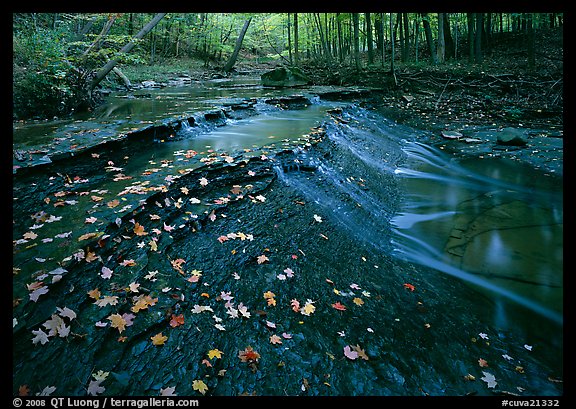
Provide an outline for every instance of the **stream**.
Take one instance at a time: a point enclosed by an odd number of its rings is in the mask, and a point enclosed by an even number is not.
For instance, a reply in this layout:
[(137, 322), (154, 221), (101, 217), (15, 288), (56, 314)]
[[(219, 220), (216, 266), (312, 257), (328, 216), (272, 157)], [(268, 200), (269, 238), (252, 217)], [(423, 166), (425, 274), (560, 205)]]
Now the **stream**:
[[(495, 388), (479, 379), (495, 372), (499, 390), (520, 393), (562, 395), (563, 305), (563, 178), (504, 158), (451, 156), (429, 141), (429, 134), (393, 122), (359, 101), (327, 98), (311, 89), (298, 89), (299, 105), (276, 99), (296, 95), (293, 90), (265, 89), (254, 78), (200, 82), (186, 86), (112, 94), (101, 108), (69, 119), (14, 125), (13, 148), (30, 151), (30, 167), (14, 161), (13, 218), (13, 298), (21, 300), (14, 306), (14, 390), (27, 383), (35, 393), (52, 384), (63, 394), (85, 394), (92, 368), (112, 371), (115, 381), (106, 380), (110, 394), (155, 394), (174, 382), (182, 394), (193, 394), (189, 384), (205, 370), (196, 351), (174, 353), (185, 343), (222, 349), (227, 360), (223, 372), (206, 374), (211, 394), (414, 395), (490, 394)], [(158, 302), (166, 312), (189, 311), (196, 302), (219, 307), (217, 294), (232, 293), (255, 311), (260, 304), (260, 320), (252, 313), (253, 325), (225, 324), (232, 338), (222, 337), (219, 346), (212, 340), (219, 337), (197, 320), (187, 332), (181, 331), (177, 350), (156, 353), (145, 341), (166, 323), (163, 314), (151, 315), (126, 330), (130, 341), (123, 347), (91, 323), (105, 321), (113, 306), (97, 309), (85, 301), (87, 292), (97, 287), (103, 291), (111, 283), (114, 294), (124, 294), (133, 280), (151, 287), (145, 279), (153, 269), (159, 272), (164, 289), (149, 294), (171, 293), (172, 299)], [(56, 355), (65, 349), (55, 339), (42, 346), (29, 340), (63, 302), (82, 317), (77, 338), (89, 341), (70, 341), (69, 363), (94, 347), (77, 365), (58, 361)], [(179, 121), (173, 132), (145, 142), (121, 139), (143, 127), (158, 127), (175, 118)], [(201, 270), (206, 287), (188, 287), (164, 257), (186, 260), (186, 273)], [(304, 315), (297, 324), (288, 306), (293, 298), (316, 300), (317, 322)], [(271, 325), (261, 317), (275, 321), (289, 336), (265, 359)], [(238, 364), (238, 351), (250, 343), (263, 357), (250, 371)], [(263, 303), (261, 294), (272, 288), (288, 310), (282, 314)], [(352, 361), (340, 348), (365, 343), (366, 362)], [(287, 288), (288, 278), (276, 278), (288, 265), (302, 280)], [(254, 234), (254, 241), (225, 238), (221, 234), (241, 231)], [(38, 301), (31, 301), (33, 291), (51, 281), (55, 289), (41, 293)], [(87, 151), (61, 160), (49, 159), (80, 146)], [(348, 307), (336, 320), (331, 304), (338, 299)], [(59, 379), (38, 368), (43, 362), (63, 373)], [(136, 221), (149, 236), (131, 237)], [(263, 253), (280, 266), (254, 262)], [(114, 270), (113, 280), (102, 278), (102, 266)], [(127, 380), (127, 375), (141, 372), (148, 381)], [(163, 221), (153, 239), (151, 228), (155, 218)], [(85, 256), (101, 248), (101, 258), (94, 262)], [(478, 358), (488, 359), (489, 366), (478, 368)], [(253, 277), (239, 288), (238, 277)]]

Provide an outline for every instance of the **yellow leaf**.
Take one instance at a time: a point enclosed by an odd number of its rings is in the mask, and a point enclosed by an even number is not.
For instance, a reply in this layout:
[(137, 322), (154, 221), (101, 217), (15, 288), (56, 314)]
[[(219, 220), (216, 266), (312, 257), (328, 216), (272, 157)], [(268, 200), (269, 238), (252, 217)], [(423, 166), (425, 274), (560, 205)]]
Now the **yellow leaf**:
[(201, 380), (194, 380), (192, 385), (194, 390), (198, 391), (204, 395), (208, 389), (207, 385)]
[(309, 299), (301, 310), (301, 313), (305, 315), (309, 315), (313, 313), (314, 312), (316, 308), (310, 300)]
[(99, 290), (100, 289), (94, 289), (87, 292), (88, 296), (96, 300), (100, 299), (101, 293)]
[(122, 333), (125, 329), (127, 323), (126, 321), (121, 315), (117, 314), (113, 314), (106, 318), (111, 321), (111, 327), (113, 328), (117, 328), (119, 331), (119, 333)]
[(208, 358), (211, 359), (215, 358), (220, 359), (222, 355), (223, 352), (217, 349), (212, 349), (208, 351)]
[(157, 251), (158, 247), (157, 248), (157, 244), (155, 240), (151, 240), (149, 243), (150, 247), (151, 247), (151, 251)]
[(164, 344), (168, 338), (160, 333), (159, 333), (149, 339), (153, 340), (152, 341), (153, 345), (159, 346), (160, 345), (164, 345)]
[(353, 300), (354, 303), (359, 306), (364, 304), (363, 300), (361, 298), (357, 297), (356, 296)]
[(119, 200), (115, 199), (113, 200), (108, 202), (107, 205), (109, 208), (113, 208), (117, 207), (120, 203)]
[(273, 292), (269, 291), (268, 291), (263, 294), (263, 295), (265, 299), (269, 299), (275, 297), (275, 294)]

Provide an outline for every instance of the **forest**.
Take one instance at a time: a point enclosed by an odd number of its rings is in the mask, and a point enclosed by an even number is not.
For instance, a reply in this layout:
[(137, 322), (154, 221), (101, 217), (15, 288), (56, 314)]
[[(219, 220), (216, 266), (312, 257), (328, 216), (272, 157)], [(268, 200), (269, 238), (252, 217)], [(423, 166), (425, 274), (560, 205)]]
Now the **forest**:
[(250, 405), (277, 403), (260, 397), (298, 397), (314, 404), (333, 404), (322, 397), (404, 398), (451, 397), (442, 403), (468, 404), (474, 397), (495, 399), (496, 404), (539, 397), (540, 407), (565, 405), (564, 296), (563, 286), (564, 12), (439, 12), (313, 12), (87, 13), (43, 12), (13, 13), (12, 109), (12, 398), (14, 407), (63, 405), (59, 397), (74, 397), (75, 406), (95, 406), (133, 397), (164, 405), (219, 402), (216, 397), (252, 396)]
[[(62, 116), (74, 110), (92, 108), (98, 100), (97, 91), (99, 87), (134, 82), (145, 72), (207, 70), (230, 73), (242, 66), (254, 68), (271, 63), (300, 67), (314, 76), (315, 82), (331, 84), (358, 83), (366, 73), (383, 85), (392, 81), (398, 86), (397, 70), (411, 71), (447, 65), (449, 70), (468, 70), (472, 67), (501, 64), (511, 73), (520, 70), (528, 73), (557, 66), (563, 57), (547, 53), (543, 43), (558, 41), (558, 36), (550, 36), (551, 30), (562, 31), (563, 13), (467, 13), (163, 13), (74, 14), (58, 13), (14, 13), (13, 18), (13, 98), (15, 119)], [(139, 38), (134, 38), (143, 27), (151, 32)], [(497, 48), (502, 43), (508, 44), (507, 48)], [(126, 76), (123, 71), (135, 74)]]

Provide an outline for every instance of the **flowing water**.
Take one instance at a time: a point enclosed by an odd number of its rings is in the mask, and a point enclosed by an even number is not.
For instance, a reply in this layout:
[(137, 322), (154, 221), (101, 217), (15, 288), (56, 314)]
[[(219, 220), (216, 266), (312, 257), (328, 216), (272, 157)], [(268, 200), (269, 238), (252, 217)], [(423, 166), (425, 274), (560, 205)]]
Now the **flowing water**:
[[(127, 152), (110, 152), (115, 162), (104, 169), (86, 169), (78, 176), (81, 189), (91, 194), (75, 197), (73, 216), (67, 206), (51, 209), (52, 217), (66, 217), (66, 224), (42, 223), (50, 215), (36, 215), (36, 219), (28, 219), (31, 209), (22, 209), (15, 215), (31, 223), (14, 224), (14, 240), (18, 243), (13, 263), (25, 272), (14, 279), (28, 281), (40, 261), (46, 271), (58, 268), (58, 261), (76, 249), (78, 237), (94, 228), (86, 224), (86, 217), (96, 217), (100, 227), (137, 208), (145, 196), (140, 189), (145, 185), (148, 193), (169, 184), (182, 173), (203, 166), (202, 158), (218, 159), (271, 155), (279, 151), (293, 151), (296, 159), (289, 162), (276, 161), (275, 166), (279, 181), (323, 209), (328, 217), (353, 237), (381, 254), (427, 267), (460, 281), (494, 302), (497, 307), (492, 322), (496, 327), (520, 329), (541, 338), (548, 337), (551, 345), (561, 345), (563, 312), (563, 201), (562, 180), (513, 161), (493, 158), (455, 158), (424, 142), (426, 134), (390, 121), (375, 112), (350, 103), (325, 101), (309, 95), (311, 104), (301, 109), (287, 110), (257, 102), (254, 115), (238, 120), (228, 119), (218, 127), (183, 126), (173, 140), (155, 142)], [(36, 146), (64, 135), (109, 126), (109, 135), (147, 123), (209, 110), (231, 99), (265, 97), (287, 93), (281, 90), (265, 90), (252, 80), (236, 84), (223, 81), (197, 86), (141, 91), (142, 97), (113, 96), (89, 117), (22, 125), (15, 128), (13, 140), (15, 146)], [(22, 181), (14, 190), (14, 207), (35, 190), (49, 185), (55, 176), (37, 175)], [(320, 126), (325, 127), (326, 139), (313, 150), (301, 149), (310, 131)], [(122, 205), (113, 209), (95, 204), (93, 196), (116, 195), (123, 191), (136, 192), (122, 195)], [(41, 246), (27, 246), (22, 236), (31, 229), (46, 238)], [(343, 113), (334, 117), (333, 108), (343, 109)]]

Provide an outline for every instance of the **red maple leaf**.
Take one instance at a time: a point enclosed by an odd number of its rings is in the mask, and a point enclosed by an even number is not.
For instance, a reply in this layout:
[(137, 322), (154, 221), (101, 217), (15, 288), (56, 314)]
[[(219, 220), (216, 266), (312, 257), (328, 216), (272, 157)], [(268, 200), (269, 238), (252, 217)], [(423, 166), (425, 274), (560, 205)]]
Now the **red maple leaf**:
[(404, 288), (409, 289), (412, 291), (416, 290), (415, 289), (415, 288), (412, 284), (406, 283), (403, 284)]
[(341, 304), (339, 301), (333, 304), (332, 303), (332, 307), (336, 309), (341, 311), (345, 311), (347, 309), (345, 305)]
[(184, 318), (183, 314), (181, 314), (177, 316), (173, 314), (172, 314), (170, 322), (170, 326), (173, 327), (173, 328), (184, 324)]

